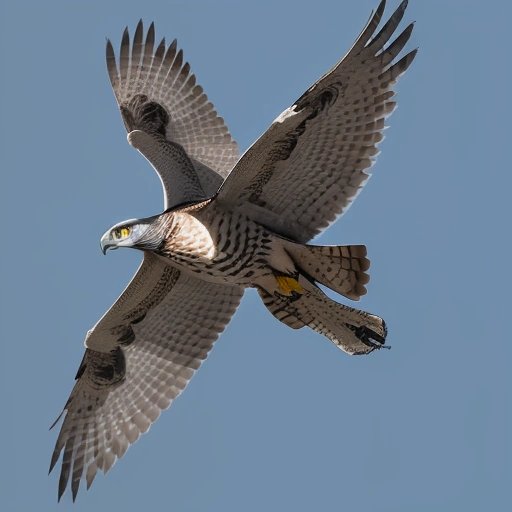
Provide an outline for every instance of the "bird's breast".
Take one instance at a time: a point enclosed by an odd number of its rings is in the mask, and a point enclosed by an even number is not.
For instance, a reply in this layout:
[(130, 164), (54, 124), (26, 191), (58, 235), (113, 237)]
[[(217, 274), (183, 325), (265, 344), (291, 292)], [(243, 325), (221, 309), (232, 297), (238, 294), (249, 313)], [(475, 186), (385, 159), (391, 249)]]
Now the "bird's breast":
[(174, 256), (187, 259), (194, 261), (199, 260), (209, 261), (215, 258), (216, 252), (216, 245), (209, 228), (208, 224), (187, 213), (180, 213), (175, 216), (173, 226), (167, 237), (164, 245), (164, 249), (168, 256)]
[(193, 215), (185, 212), (179, 212), (173, 222), (173, 227), (169, 232), (163, 247), (161, 254), (169, 258), (176, 264), (186, 270), (203, 274), (205, 278), (244, 285), (250, 285), (254, 276), (260, 273), (259, 265), (262, 269), (266, 267), (264, 263), (271, 251), (271, 237), (264, 228), (246, 217), (236, 212), (224, 212), (217, 209), (212, 209), (205, 212), (198, 212)]

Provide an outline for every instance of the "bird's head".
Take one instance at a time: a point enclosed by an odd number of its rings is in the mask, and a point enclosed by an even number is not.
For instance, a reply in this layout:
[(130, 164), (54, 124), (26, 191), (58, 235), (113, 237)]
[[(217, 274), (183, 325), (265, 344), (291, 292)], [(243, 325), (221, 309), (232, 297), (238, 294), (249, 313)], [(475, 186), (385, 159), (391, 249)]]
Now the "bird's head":
[(154, 229), (155, 226), (154, 217), (146, 219), (136, 219), (124, 221), (115, 225), (105, 232), (100, 241), (101, 250), (105, 255), (107, 250), (112, 249), (116, 249), (120, 247), (129, 247), (144, 250), (153, 250), (157, 248), (161, 241), (161, 237), (158, 229)]

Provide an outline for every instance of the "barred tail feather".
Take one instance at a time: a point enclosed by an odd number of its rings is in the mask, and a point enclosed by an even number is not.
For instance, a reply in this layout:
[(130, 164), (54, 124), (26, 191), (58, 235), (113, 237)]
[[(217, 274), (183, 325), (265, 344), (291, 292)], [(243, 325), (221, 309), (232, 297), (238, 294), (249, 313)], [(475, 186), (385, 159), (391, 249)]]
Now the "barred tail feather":
[(376, 315), (340, 304), (330, 299), (319, 288), (310, 285), (300, 296), (292, 298), (269, 294), (263, 289), (258, 290), (265, 305), (276, 318), (290, 327), (296, 329), (307, 326), (328, 338), (341, 349), (349, 354), (354, 355), (366, 354), (384, 347), (387, 330), (384, 320)]
[(365, 245), (331, 246), (317, 246), (293, 244), (287, 250), (300, 270), (317, 282), (350, 299), (357, 300), (367, 292), (365, 286), (369, 281), (369, 276), (367, 272), (370, 266), (370, 262), (366, 257), (367, 253)]

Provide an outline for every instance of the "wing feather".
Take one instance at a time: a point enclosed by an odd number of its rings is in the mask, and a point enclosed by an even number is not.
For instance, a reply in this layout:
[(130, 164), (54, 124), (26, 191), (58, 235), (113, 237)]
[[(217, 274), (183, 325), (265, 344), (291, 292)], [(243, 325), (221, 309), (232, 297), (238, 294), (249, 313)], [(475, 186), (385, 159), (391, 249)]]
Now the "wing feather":
[(394, 33), (396, 29), (400, 23), (404, 15), (406, 8), (408, 4), (408, 0), (404, 0), (390, 17), (388, 21), (384, 24), (380, 31), (374, 37), (367, 46), (369, 48), (376, 48), (380, 49), (386, 44)]
[(129, 85), (129, 81), (127, 80), (130, 66), (129, 47), (129, 32), (127, 26), (123, 33), (121, 42), (120, 51), (120, 80), (122, 85), (123, 83), (125, 88)]
[(132, 48), (131, 61), (134, 63), (140, 63), (140, 60), (143, 53), (143, 27), (142, 23), (138, 23), (135, 32), (133, 40)]
[(382, 18), (385, 8), (386, 4), (386, 0), (381, 0), (375, 12), (371, 15), (369, 20), (367, 24), (362, 31), (356, 40), (349, 53), (357, 53), (361, 51), (367, 43), (377, 28)]
[(387, 66), (391, 61), (395, 59), (405, 46), (411, 35), (415, 24), (411, 23), (407, 27), (386, 49), (384, 49), (380, 55), (382, 62), (383, 66)]
[[(59, 500), (69, 484), (74, 501), (84, 476), (89, 489), (98, 470), (106, 472), (151, 425), (186, 386), (209, 352), (218, 336), (230, 319), (240, 301), (243, 292), (241, 288), (205, 282), (195, 277), (183, 274), (161, 262), (155, 256), (145, 255), (144, 261), (132, 282), (114, 305), (86, 337), (87, 349), (74, 387), (65, 408), (64, 419), (51, 460), (50, 472), (63, 452), (58, 494)], [(135, 337), (127, 346), (119, 342), (119, 333), (128, 327), (134, 331)]]
[(116, 65), (115, 54), (111, 41), (107, 38), (106, 49), (106, 59), (107, 69), (112, 87), (115, 89), (118, 88), (119, 78), (118, 70)]
[(407, 4), (404, 0), (375, 36), (384, 11), (385, 1), (381, 2), (347, 55), (298, 99), (293, 106), (283, 112), (260, 139), (244, 154), (220, 189), (217, 199), (227, 207), (241, 210), (255, 220), (286, 236), (302, 242), (308, 241), (346, 211), (368, 179), (369, 171), (379, 152), (377, 145), (383, 140), (384, 120), (395, 108), (393, 84), (407, 69), (416, 55), (416, 49), (410, 52), (396, 62), (394, 61), (409, 40), (413, 27), (412, 23), (386, 47), (403, 17)]
[[(211, 187), (209, 179), (214, 175), (213, 171), (209, 172), (200, 165), (194, 165), (184, 150), (182, 146), (166, 139), (158, 134), (152, 134), (139, 130), (134, 130), (128, 134), (128, 140), (131, 145), (140, 151), (147, 160), (156, 168), (160, 170), (159, 174), (164, 191), (164, 209), (182, 203), (184, 199), (188, 201), (199, 201), (216, 191), (215, 185), (218, 189), (220, 179), (214, 179), (214, 187)], [(197, 175), (202, 172), (202, 181)]]
[[(183, 51), (178, 49), (176, 39), (167, 48), (164, 39), (155, 47), (155, 34), (154, 23), (149, 26), (145, 39), (142, 19), (137, 25), (131, 46), (128, 28), (123, 33), (117, 62), (112, 43), (107, 39), (106, 58), (108, 73), (127, 131), (140, 130), (157, 139), (162, 139), (181, 146), (190, 158), (201, 163), (196, 172), (206, 194), (213, 194), (239, 158), (237, 145), (231, 137), (223, 120), (217, 113), (201, 87), (197, 86), (195, 75), (191, 73), (189, 62), (184, 62)], [(137, 148), (148, 158), (164, 182), (180, 184), (184, 177), (175, 175), (170, 166), (163, 166), (150, 158), (143, 148)], [(220, 175), (213, 190), (208, 190), (211, 172), (204, 173), (205, 167)], [(195, 199), (191, 197), (180, 197), (178, 203)]]

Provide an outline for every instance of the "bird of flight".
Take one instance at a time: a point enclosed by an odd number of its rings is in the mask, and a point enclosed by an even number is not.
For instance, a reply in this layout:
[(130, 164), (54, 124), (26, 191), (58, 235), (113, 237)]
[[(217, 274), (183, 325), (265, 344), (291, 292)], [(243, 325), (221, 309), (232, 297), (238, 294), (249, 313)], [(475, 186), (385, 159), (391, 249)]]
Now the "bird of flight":
[(90, 487), (98, 470), (107, 471), (184, 389), (237, 308), (246, 287), (256, 288), (264, 304), (275, 317), (295, 330), (306, 326), (322, 334), (348, 354), (366, 354), (385, 346), (386, 328), (381, 317), (337, 303), (326, 296), (316, 284), (321, 284), (354, 301), (366, 292), (369, 263), (364, 245), (314, 246), (306, 243), (345, 211), (367, 180), (384, 128), (384, 120), (395, 107), (393, 86), (415, 58), (416, 49), (397, 59), (412, 33), (411, 23), (390, 43), (408, 3), (404, 0), (378, 32), (386, 1), (382, 0), (348, 54), (281, 114), (241, 158), (227, 128), (197, 82), (176, 43), (155, 45), (153, 23), (145, 35), (141, 21), (137, 26), (131, 45), (128, 30), (123, 33), (118, 60), (108, 40), (106, 58), (109, 76), (128, 135), (128, 141), (151, 163), (162, 181), (166, 211), (151, 217), (120, 222), (101, 237), (102, 251), (126, 246), (143, 250), (143, 263), (121, 296), (85, 337), (86, 350), (76, 376), (76, 383), (61, 415), (64, 419), (51, 460), (50, 472), (63, 452), (58, 494), (59, 501), (69, 483), (75, 500), (82, 477)]

